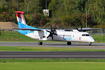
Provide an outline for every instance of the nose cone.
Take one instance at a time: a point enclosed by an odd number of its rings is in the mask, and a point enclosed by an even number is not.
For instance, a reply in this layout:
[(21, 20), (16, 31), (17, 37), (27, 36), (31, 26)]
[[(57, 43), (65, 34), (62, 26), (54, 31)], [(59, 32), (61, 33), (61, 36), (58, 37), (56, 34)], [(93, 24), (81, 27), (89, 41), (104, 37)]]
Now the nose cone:
[(90, 37), (89, 40), (91, 42), (95, 42), (95, 41), (93, 37)]
[(95, 42), (95, 41), (92, 36), (89, 36), (84, 38), (86, 42)]
[(95, 42), (95, 40), (93, 39), (91, 39), (91, 42)]

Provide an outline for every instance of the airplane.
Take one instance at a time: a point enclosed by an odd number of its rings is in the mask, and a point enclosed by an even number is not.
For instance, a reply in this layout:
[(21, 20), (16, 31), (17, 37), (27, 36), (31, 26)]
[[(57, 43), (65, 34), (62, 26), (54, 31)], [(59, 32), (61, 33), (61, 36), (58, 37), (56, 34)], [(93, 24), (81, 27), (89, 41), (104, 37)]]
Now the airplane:
[(24, 12), (22, 11), (15, 11), (16, 15), (19, 28), (15, 28), (13, 29), (18, 29), (18, 32), (22, 34), (31, 38), (39, 40), (38, 44), (40, 45), (44, 45), (43, 44), (42, 40), (43, 41), (49, 40), (50, 42), (50, 40), (55, 41), (66, 41), (67, 43), (67, 45), (71, 45), (71, 42), (85, 42), (89, 43), (90, 47), (94, 41), (95, 42), (94, 38), (87, 32), (84, 31), (90, 30), (92, 30), (88, 28), (84, 28), (70, 29), (53, 29), (51, 26), (51, 29), (43, 29), (37, 28), (27, 25), (24, 17)]

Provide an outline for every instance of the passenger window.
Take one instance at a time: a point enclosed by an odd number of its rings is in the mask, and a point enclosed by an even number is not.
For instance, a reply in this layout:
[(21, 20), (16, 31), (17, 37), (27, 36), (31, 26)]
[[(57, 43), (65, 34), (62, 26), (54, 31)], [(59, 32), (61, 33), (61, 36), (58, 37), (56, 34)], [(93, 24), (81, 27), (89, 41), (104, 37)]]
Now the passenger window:
[(85, 36), (85, 34), (82, 34), (82, 36)]
[(86, 34), (86, 36), (89, 36), (89, 34)]
[(89, 36), (89, 34), (82, 34), (82, 36)]

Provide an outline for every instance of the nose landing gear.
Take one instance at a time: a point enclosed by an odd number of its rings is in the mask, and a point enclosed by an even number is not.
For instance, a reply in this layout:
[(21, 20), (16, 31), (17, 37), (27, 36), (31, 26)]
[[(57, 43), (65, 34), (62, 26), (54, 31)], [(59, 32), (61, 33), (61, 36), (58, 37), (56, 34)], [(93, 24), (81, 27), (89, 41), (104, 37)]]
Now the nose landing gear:
[(90, 41), (89, 46), (92, 46), (92, 42), (91, 43)]

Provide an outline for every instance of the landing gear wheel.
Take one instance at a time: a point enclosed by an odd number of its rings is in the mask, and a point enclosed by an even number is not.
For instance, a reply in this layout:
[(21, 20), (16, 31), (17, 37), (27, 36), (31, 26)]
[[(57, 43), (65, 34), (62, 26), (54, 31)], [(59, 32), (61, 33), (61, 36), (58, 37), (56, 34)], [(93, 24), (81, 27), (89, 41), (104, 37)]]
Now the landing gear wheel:
[(91, 43), (90, 41), (89, 46), (92, 46), (92, 42)]
[(38, 42), (39, 45), (43, 45), (43, 42)]
[(67, 42), (67, 45), (71, 45), (71, 42)]

